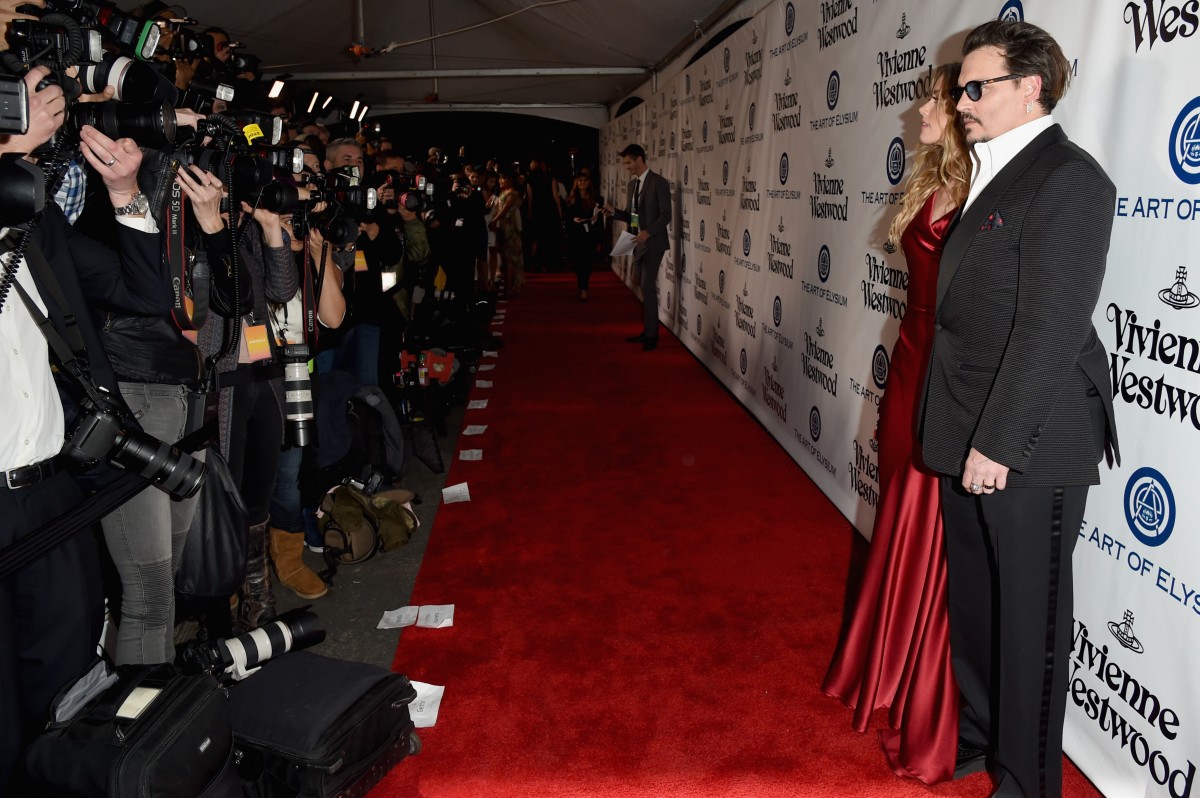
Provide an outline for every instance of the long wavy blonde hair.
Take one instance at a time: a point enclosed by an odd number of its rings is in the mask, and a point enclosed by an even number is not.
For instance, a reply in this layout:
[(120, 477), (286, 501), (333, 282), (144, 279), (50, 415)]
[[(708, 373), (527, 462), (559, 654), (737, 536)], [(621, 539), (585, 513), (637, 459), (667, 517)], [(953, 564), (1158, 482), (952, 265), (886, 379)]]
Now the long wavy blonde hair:
[(931, 195), (944, 186), (954, 201), (955, 208), (963, 204), (968, 194), (971, 174), (971, 161), (962, 126), (958, 118), (954, 101), (950, 97), (950, 88), (956, 86), (961, 64), (956, 62), (939, 66), (934, 75), (933, 87), (940, 87), (940, 102), (947, 121), (940, 143), (930, 145), (921, 145), (914, 157), (913, 169), (906, 185), (906, 193), (900, 209), (889, 228), (888, 241), (897, 245), (903, 233)]

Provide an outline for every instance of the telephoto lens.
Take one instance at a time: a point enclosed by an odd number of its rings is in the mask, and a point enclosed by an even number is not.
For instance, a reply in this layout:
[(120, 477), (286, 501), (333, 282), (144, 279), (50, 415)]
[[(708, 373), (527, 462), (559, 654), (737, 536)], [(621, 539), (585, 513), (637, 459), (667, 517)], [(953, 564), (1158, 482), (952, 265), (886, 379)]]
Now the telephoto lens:
[(163, 148), (175, 142), (177, 130), (177, 121), (174, 109), (165, 100), (140, 103), (124, 103), (113, 100), (101, 103), (81, 103), (70, 110), (71, 117), (77, 126), (90, 125), (112, 139), (127, 137), (144, 147)]
[(85, 93), (92, 94), (103, 92), (108, 85), (115, 89), (114, 99), (120, 101), (143, 102), (155, 99), (155, 94), (159, 87), (158, 75), (154, 68), (146, 63), (112, 53), (106, 53), (99, 62), (81, 65), (78, 77)]
[(273, 621), (259, 628), (235, 637), (203, 642), (197, 641), (184, 648), (181, 656), (186, 671), (210, 673), (215, 676), (227, 675), (237, 682), (252, 673), (267, 660), (294, 650), (306, 648), (323, 642), (326, 636), (317, 616), (305, 606), (281, 614)]
[(302, 447), (309, 443), (314, 419), (314, 406), (311, 387), (311, 380), (307, 363), (310, 355), (308, 347), (302, 344), (294, 344), (281, 347), (282, 358), (284, 362), (284, 394), (285, 418), (295, 446)]
[(296, 187), (279, 181), (274, 181), (263, 188), (259, 194), (257, 201), (250, 204), (278, 214), (287, 214), (294, 210), (299, 204), (299, 193)]
[(205, 479), (207, 468), (205, 464), (171, 445), (140, 431), (126, 431), (118, 436), (109, 457), (113, 463), (127, 470), (136, 472), (151, 480), (154, 485), (176, 499), (188, 498), (196, 494)]

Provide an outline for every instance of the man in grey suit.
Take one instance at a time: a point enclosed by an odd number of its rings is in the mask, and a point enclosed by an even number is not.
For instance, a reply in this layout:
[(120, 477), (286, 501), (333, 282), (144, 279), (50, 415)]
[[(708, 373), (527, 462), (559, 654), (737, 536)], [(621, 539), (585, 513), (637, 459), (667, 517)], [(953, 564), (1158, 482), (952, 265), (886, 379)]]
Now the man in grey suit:
[(967, 36), (958, 87), (950, 89), (977, 159), (969, 196), (953, 226), (940, 261), (935, 335), (923, 409), (922, 440), (925, 462), (940, 474), (948, 565), (951, 655), (963, 701), (960, 717), (959, 776), (987, 766), (997, 784), (993, 796), (1061, 796), (1061, 752), (1072, 625), (1072, 553), (1090, 485), (1099, 483), (1099, 465), (1108, 444), (1119, 463), (1106, 355), (1092, 322), (1104, 275), (1115, 202), (1115, 187), (1093, 158), (1069, 141), (1050, 113), (1065, 91), (1071, 68), (1057, 43), (1044, 30), (1023, 22), (992, 21)]
[(634, 263), (640, 269), (644, 320), (644, 332), (626, 339), (633, 343), (642, 343), (644, 351), (656, 349), (658, 338), (658, 303), (657, 276), (662, 259), (669, 248), (668, 226), (671, 220), (671, 201), (669, 184), (666, 178), (649, 170), (645, 160), (645, 151), (640, 145), (630, 144), (621, 153), (624, 167), (633, 177), (627, 188), (627, 210), (614, 209), (609, 203), (604, 210), (629, 226), (629, 232), (636, 234), (637, 239), (634, 251)]

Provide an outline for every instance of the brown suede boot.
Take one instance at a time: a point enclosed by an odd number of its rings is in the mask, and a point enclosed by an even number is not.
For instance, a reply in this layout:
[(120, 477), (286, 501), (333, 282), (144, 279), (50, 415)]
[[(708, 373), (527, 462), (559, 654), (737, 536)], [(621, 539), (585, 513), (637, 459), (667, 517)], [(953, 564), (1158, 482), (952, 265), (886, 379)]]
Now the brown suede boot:
[(292, 533), (272, 527), (270, 532), (272, 557), (279, 582), (290, 589), (302, 599), (314, 599), (322, 597), (328, 592), (328, 588), (318, 575), (303, 562), (302, 555), (305, 536), (301, 533)]
[(242, 632), (252, 630), (273, 619), (276, 614), (276, 607), (270, 580), (270, 547), (268, 537), (268, 523), (264, 522), (248, 528), (248, 552), (245, 578), (235, 616), (235, 627)]

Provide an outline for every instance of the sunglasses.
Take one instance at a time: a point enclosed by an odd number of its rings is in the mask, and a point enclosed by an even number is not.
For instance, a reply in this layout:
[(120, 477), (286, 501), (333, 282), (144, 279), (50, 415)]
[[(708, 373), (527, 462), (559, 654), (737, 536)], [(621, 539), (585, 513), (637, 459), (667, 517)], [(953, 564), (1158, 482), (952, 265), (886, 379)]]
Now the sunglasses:
[(950, 97), (955, 103), (959, 102), (964, 92), (971, 101), (980, 101), (982, 94), (982, 88), (984, 85), (1011, 80), (1018, 80), (1024, 77), (1024, 75), (1010, 74), (1004, 76), (983, 80), (968, 81), (965, 85), (952, 87), (949, 91)]

